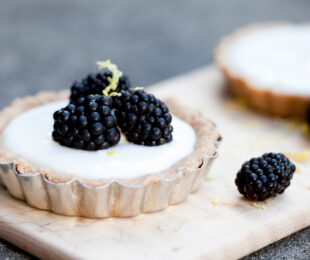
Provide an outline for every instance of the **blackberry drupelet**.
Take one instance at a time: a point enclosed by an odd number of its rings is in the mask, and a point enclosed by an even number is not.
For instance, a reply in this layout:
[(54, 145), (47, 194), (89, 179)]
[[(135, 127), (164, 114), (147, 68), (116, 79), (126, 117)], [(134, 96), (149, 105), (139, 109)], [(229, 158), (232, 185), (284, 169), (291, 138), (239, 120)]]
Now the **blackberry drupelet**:
[(125, 135), (128, 141), (137, 144), (151, 146), (161, 145), (170, 142), (172, 139), (173, 126), (171, 125), (172, 117), (167, 106), (161, 101), (151, 94), (147, 94), (144, 90), (140, 89), (121, 92), (121, 96), (113, 98), (113, 106), (115, 109), (115, 115), (117, 119), (117, 124)]
[[(80, 81), (76, 81), (72, 86), (71, 88), (70, 103), (75, 105), (79, 98), (84, 97), (88, 95), (93, 95), (97, 94), (99, 95), (103, 95), (103, 91), (109, 86), (110, 82), (109, 78), (113, 77), (113, 73), (109, 70), (106, 69), (106, 70), (96, 74), (91, 74), (87, 75), (84, 79)], [(119, 79), (117, 86), (117, 88), (113, 91), (118, 93), (124, 90), (128, 90), (131, 86), (128, 76), (124, 75), (122, 75)]]
[(296, 169), (295, 165), (288, 160), (282, 153), (266, 153), (260, 157), (254, 158), (250, 160), (245, 162), (240, 170), (237, 174), (235, 181), (236, 184), (240, 193), (250, 200), (259, 201), (263, 201), (269, 198), (277, 195), (283, 193), (286, 188), (290, 185), (290, 180), (291, 180)]
[(105, 97), (101, 95), (87, 95), (89, 96), (77, 98), (75, 104), (71, 104), (55, 112), (53, 116), (54, 118), (54, 130), (52, 134), (54, 140), (64, 146), (87, 150), (96, 150), (105, 149), (117, 144), (120, 139), (120, 133), (117, 128), (114, 116), (112, 114), (112, 108), (111, 110), (112, 101), (110, 97)]

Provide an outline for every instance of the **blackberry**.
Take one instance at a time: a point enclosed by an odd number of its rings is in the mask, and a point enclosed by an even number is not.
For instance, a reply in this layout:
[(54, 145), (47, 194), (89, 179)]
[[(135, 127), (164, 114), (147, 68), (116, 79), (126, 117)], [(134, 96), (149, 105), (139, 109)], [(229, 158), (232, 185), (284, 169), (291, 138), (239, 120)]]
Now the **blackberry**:
[(277, 195), (283, 193), (286, 188), (290, 185), (290, 180), (291, 180), (296, 169), (295, 165), (288, 160), (282, 153), (266, 153), (260, 157), (254, 158), (250, 160), (245, 162), (240, 170), (237, 174), (235, 181), (236, 184), (240, 193), (250, 200), (259, 201), (263, 201), (269, 198)]
[[(93, 95), (97, 94), (99, 95), (103, 95), (103, 91), (109, 86), (110, 82), (109, 78), (112, 78), (113, 74), (110, 70), (105, 70), (105, 71), (97, 73), (98, 74), (91, 74), (87, 75), (84, 79), (80, 81), (76, 81), (72, 86), (71, 88), (70, 103), (75, 105), (79, 98), (84, 97), (88, 95)], [(128, 76), (124, 75), (123, 75), (119, 78), (118, 83), (116, 89), (113, 91), (118, 93), (124, 90), (128, 90), (131, 86)]]
[(172, 117), (167, 106), (161, 101), (151, 94), (147, 94), (144, 90), (140, 89), (121, 92), (121, 96), (113, 98), (113, 106), (115, 109), (115, 115), (117, 119), (117, 123), (129, 142), (142, 145), (153, 146), (169, 143), (172, 139), (173, 126), (171, 125)]
[(110, 97), (105, 97), (101, 95), (87, 95), (89, 96), (79, 98), (74, 104), (70, 104), (54, 113), (54, 129), (52, 136), (54, 140), (64, 146), (87, 150), (94, 150), (105, 149), (117, 144), (120, 139), (120, 133), (116, 126), (115, 118), (112, 114), (112, 108), (111, 110), (112, 101)]

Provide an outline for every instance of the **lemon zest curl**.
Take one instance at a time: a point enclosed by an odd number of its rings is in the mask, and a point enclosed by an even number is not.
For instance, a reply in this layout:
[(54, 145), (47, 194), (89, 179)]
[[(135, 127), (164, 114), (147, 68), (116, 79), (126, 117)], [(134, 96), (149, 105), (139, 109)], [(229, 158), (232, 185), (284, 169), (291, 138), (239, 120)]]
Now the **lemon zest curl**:
[(103, 91), (103, 95), (106, 96), (119, 96), (120, 94), (116, 92), (115, 91), (118, 85), (120, 77), (124, 74), (118, 69), (118, 68), (116, 64), (111, 63), (111, 60), (109, 59), (105, 61), (97, 61), (96, 63), (99, 69), (107, 69), (112, 72), (112, 77), (108, 77), (109, 83), (109, 85)]

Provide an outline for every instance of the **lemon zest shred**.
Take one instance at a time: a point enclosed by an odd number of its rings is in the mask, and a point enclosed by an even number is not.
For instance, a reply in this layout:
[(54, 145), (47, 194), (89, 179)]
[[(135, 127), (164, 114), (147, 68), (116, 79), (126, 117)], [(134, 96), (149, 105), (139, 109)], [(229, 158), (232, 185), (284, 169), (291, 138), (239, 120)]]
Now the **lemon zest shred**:
[(298, 162), (306, 162), (310, 160), (310, 149), (307, 149), (300, 152), (296, 153), (287, 153), (287, 156), (294, 160)]
[(249, 108), (249, 106), (248, 102), (244, 99), (240, 98), (234, 98), (236, 99), (232, 99), (225, 103), (227, 104), (225, 105), (228, 110), (237, 110)]
[(176, 228), (174, 228), (173, 230), (174, 232), (178, 232), (180, 231)]
[[(117, 65), (113, 64), (109, 58), (108, 60), (104, 61), (97, 61), (96, 63), (99, 69), (109, 69), (112, 73), (112, 77), (108, 77), (108, 79), (110, 83), (105, 89), (102, 93), (106, 96), (111, 96), (111, 94), (116, 93), (115, 90), (116, 90), (120, 77), (124, 74), (118, 69)], [(113, 91), (112, 92), (112, 93), (109, 92)]]
[(109, 97), (118, 96), (119, 97), (123, 94), (116, 92), (111, 92), (112, 93), (108, 94)]
[(243, 124), (246, 128), (253, 129), (258, 128), (259, 124), (257, 121), (253, 120), (248, 120), (243, 123)]
[(210, 181), (214, 179), (214, 175), (216, 175), (214, 173), (211, 173), (207, 174), (207, 176), (205, 178), (206, 181)]
[(252, 206), (260, 210), (266, 210), (266, 207), (264, 205), (258, 204), (255, 202), (254, 203), (253, 201)]
[(157, 227), (158, 230), (162, 231), (163, 230), (162, 226), (158, 224)]
[(213, 199), (212, 204), (216, 206), (219, 205), (228, 205), (232, 203), (228, 201), (219, 201), (219, 197), (217, 196)]
[(121, 155), (121, 153), (116, 151), (112, 151), (114, 152), (107, 152), (106, 155), (114, 157), (120, 155)]
[(133, 89), (135, 90), (143, 90), (145, 88), (141, 86), (138, 86)]
[(310, 130), (309, 125), (305, 122), (303, 122), (300, 127), (300, 129), (302, 133), (303, 134), (308, 137), (310, 137)]
[(286, 128), (291, 131), (294, 131), (301, 127), (302, 127), (303, 123), (303, 121), (297, 119), (293, 119), (291, 120), (286, 124)]

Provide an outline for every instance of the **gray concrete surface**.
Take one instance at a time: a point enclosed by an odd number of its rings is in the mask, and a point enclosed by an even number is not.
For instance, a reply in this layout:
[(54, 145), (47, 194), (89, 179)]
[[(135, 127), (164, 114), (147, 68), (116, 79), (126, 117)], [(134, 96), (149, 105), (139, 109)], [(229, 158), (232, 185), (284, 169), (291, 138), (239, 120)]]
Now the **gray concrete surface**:
[[(56, 90), (70, 87), (72, 81), (96, 69), (95, 60), (110, 58), (122, 69), (131, 76), (132, 82), (137, 85), (147, 85), (196, 68), (211, 63), (213, 49), (220, 38), (240, 26), (255, 22), (266, 21), (290, 21), (301, 22), (309, 20), (310, 0), (194, 0), (188, 1), (176, 0), (172, 1), (162, 0), (147, 1), (139, 0), (105, 0), (70, 0), (1, 0), (0, 5), (0, 108), (6, 106), (14, 97), (32, 94), (41, 90)], [(245, 259), (310, 259), (310, 227), (283, 240), (253, 254)], [(0, 259), (32, 259), (32, 257), (4, 241), (0, 239)]]

